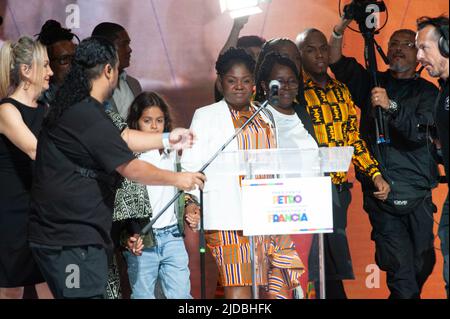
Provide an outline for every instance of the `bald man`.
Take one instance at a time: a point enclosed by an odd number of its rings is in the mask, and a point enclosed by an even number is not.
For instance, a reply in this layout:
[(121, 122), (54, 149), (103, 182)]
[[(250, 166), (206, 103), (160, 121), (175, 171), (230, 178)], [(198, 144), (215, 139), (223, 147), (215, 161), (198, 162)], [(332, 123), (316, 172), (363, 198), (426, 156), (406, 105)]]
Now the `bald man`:
[[(329, 49), (326, 37), (322, 32), (316, 29), (307, 29), (298, 36), (296, 41), (300, 50), (304, 73), (305, 87), (305, 96), (307, 103), (307, 110), (310, 116), (318, 142), (320, 147), (353, 146), (354, 150), (353, 162), (357, 170), (367, 179), (371, 181), (372, 195), (379, 200), (385, 200), (389, 192), (389, 186), (382, 176), (378, 167), (378, 163), (367, 148), (365, 143), (359, 136), (356, 107), (346, 86), (330, 77), (327, 73), (329, 62)], [(347, 173), (340, 172), (331, 175), (335, 191), (333, 198), (333, 211), (334, 233), (324, 235), (325, 244), (326, 299), (344, 299), (346, 295), (342, 280), (347, 279), (354, 279), (351, 259), (346, 235), (347, 217), (347, 210), (351, 201), (350, 184), (347, 178)]]

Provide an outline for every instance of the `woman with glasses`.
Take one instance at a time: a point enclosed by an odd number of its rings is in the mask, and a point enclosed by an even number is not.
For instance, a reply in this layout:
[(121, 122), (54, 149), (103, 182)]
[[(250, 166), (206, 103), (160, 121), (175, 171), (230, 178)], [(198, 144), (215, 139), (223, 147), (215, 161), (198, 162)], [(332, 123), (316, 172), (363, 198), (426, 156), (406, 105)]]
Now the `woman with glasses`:
[[(297, 147), (302, 148), (304, 139), (293, 136), (289, 132), (295, 132), (294, 135), (298, 134), (303, 135), (302, 130), (289, 130), (289, 127), (296, 127), (303, 126), (313, 139), (315, 139), (314, 129), (309, 115), (306, 109), (306, 102), (304, 96), (303, 76), (301, 56), (299, 50), (294, 42), (289, 39), (283, 38), (277, 38), (269, 40), (265, 43), (259, 56), (256, 69), (257, 85), (256, 96), (256, 100), (261, 101), (266, 100), (265, 90), (261, 85), (262, 77), (269, 77), (269, 75), (261, 75), (268, 72), (261, 72), (263, 63), (267, 55), (275, 53), (291, 61), (290, 68), (295, 70), (297, 82), (300, 84), (295, 90), (295, 84), (291, 83), (288, 91), (293, 94), (296, 94), (292, 102), (286, 102), (285, 109), (282, 105), (277, 106), (278, 109), (271, 110), (278, 128), (279, 142), (279, 147), (283, 148), (290, 147)], [(297, 251), (302, 260), (308, 260), (312, 240), (313, 236), (304, 234), (302, 235), (291, 235), (292, 239), (295, 243)], [(309, 298), (308, 296), (313, 294), (313, 290), (308, 288), (308, 269), (306, 269), (307, 273), (302, 278), (301, 285), (306, 294), (305, 298)], [(279, 59), (275, 59), (282, 65), (288, 63)], [(289, 116), (279, 111), (290, 112)], [(272, 69), (269, 62), (265, 67)], [(295, 110), (296, 116), (292, 116), (292, 110)], [(280, 114), (277, 120), (277, 114)]]
[(281, 85), (279, 92), (279, 102), (275, 105), (268, 105), (267, 108), (273, 115), (277, 129), (278, 137), (278, 148), (318, 149), (317, 144), (313, 137), (309, 134), (301, 120), (296, 113), (296, 107), (299, 94), (303, 92), (300, 88), (300, 77), (295, 63), (288, 58), (284, 57), (277, 53), (273, 52), (266, 56), (257, 75), (256, 86), (257, 96), (264, 96), (266, 100), (270, 91), (268, 85), (273, 79), (279, 81)]
[[(281, 85), (279, 92), (279, 102), (275, 105), (268, 105), (267, 108), (273, 116), (278, 135), (277, 144), (279, 148), (317, 149), (318, 145), (315, 139), (312, 125), (305, 108), (299, 105), (297, 101), (302, 101), (300, 97), (303, 93), (303, 89), (300, 74), (295, 64), (291, 59), (276, 52), (271, 52), (266, 55), (260, 65), (260, 67), (256, 74), (256, 96), (260, 97), (261, 102), (267, 99), (269, 92), (268, 84), (273, 80), (279, 81)], [(289, 236), (294, 240), (298, 254), (303, 261), (307, 261), (310, 253), (312, 239), (312, 235), (302, 234)], [(308, 277), (307, 273), (301, 278), (301, 287), (303, 292), (297, 294), (296, 298), (309, 298), (310, 293), (308, 290)], [(309, 125), (309, 132), (305, 127)], [(299, 288), (295, 290), (299, 292)]]

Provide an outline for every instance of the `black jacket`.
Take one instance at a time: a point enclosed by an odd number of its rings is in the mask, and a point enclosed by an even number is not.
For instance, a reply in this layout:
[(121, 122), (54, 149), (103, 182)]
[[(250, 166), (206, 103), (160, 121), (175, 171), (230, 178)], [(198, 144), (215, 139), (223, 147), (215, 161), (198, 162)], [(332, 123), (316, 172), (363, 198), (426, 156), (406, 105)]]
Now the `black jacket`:
[[(360, 132), (372, 153), (380, 163), (380, 168), (384, 178), (390, 183), (391, 189), (389, 196), (390, 201), (402, 202), (407, 199), (422, 198), (433, 188), (437, 185), (438, 175), (437, 166), (432, 156), (431, 146), (425, 128), (433, 125), (433, 108), (438, 92), (437, 88), (431, 83), (419, 77), (413, 79), (399, 80), (392, 77), (389, 71), (378, 73), (378, 79), (381, 87), (385, 88), (390, 99), (398, 103), (398, 111), (393, 115), (383, 112), (389, 127), (390, 143), (377, 145), (374, 111), (370, 101), (371, 91), (373, 87), (369, 74), (354, 58), (343, 57), (340, 61), (330, 66), (337, 79), (347, 85), (355, 103), (361, 110)], [(367, 181), (363, 174), (357, 173), (357, 177), (362, 183), (364, 193), (370, 196), (374, 190), (372, 181)]]
[(439, 96), (439, 99), (436, 103), (435, 116), (437, 129), (440, 141), (442, 145), (442, 150), (443, 162), (447, 178), (447, 184), (450, 185), (449, 172), (449, 85), (448, 80), (444, 81), (440, 81), (441, 88), (441, 92)]

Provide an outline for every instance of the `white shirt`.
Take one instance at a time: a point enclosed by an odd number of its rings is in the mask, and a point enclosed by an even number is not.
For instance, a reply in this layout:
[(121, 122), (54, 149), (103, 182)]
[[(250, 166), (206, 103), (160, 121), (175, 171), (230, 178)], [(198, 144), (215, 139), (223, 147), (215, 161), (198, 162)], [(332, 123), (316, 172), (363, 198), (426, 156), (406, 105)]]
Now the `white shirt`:
[(297, 114), (288, 115), (281, 113), (274, 108), (270, 105), (268, 105), (267, 108), (273, 115), (277, 129), (278, 136), (279, 148), (288, 148), (311, 149), (318, 149), (318, 145), (312, 136), (308, 132), (304, 127), (304, 126)]
[[(176, 193), (175, 187), (171, 186), (147, 186), (151, 206), (154, 216), (159, 213), (164, 206), (171, 200)], [(168, 154), (164, 153), (160, 154), (158, 150), (153, 150), (148, 152), (141, 154), (140, 159), (149, 163), (161, 169), (174, 171), (175, 166), (175, 151)], [(174, 204), (173, 203), (155, 223), (153, 226), (154, 229), (158, 229), (177, 224), (177, 218), (175, 214)]]
[(131, 105), (135, 97), (133, 93), (126, 80), (127, 76), (126, 72), (123, 70), (119, 77), (119, 82), (117, 87), (114, 91), (113, 95), (113, 99), (117, 108), (118, 112), (123, 119), (126, 120), (128, 116), (128, 112)]

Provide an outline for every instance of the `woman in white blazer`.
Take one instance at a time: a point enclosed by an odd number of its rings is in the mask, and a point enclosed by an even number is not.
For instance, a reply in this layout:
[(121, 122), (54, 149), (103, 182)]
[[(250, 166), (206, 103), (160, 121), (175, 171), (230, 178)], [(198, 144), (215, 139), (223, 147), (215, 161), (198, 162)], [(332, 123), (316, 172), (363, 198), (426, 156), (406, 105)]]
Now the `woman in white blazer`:
[[(206, 242), (216, 260), (219, 270), (219, 277), (227, 299), (246, 299), (251, 298), (251, 272), (249, 239), (242, 234), (242, 223), (240, 181), (239, 177), (221, 174), (222, 168), (213, 164), (205, 172), (207, 179), (204, 189), (204, 222)], [(192, 120), (191, 129), (196, 133), (197, 141), (193, 148), (184, 152), (181, 161), (183, 169), (197, 171), (245, 122), (255, 111), (251, 104), (254, 85), (254, 70), (255, 62), (244, 50), (232, 48), (220, 56), (216, 64), (216, 68), (219, 78), (219, 88), (223, 93), (224, 99), (217, 103), (197, 109)], [(259, 114), (254, 120), (224, 151), (236, 151), (240, 149), (262, 149), (276, 147), (275, 137), (270, 124)], [(280, 241), (272, 240), (268, 251), (276, 251), (281, 249), (290, 250), (295, 254), (290, 242), (284, 238)], [(299, 271), (292, 278), (298, 278), (303, 271), (303, 266), (297, 255), (288, 260), (294, 260), (290, 267)], [(261, 281), (257, 284), (267, 284)]]

